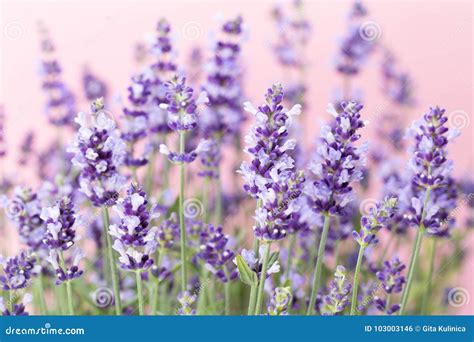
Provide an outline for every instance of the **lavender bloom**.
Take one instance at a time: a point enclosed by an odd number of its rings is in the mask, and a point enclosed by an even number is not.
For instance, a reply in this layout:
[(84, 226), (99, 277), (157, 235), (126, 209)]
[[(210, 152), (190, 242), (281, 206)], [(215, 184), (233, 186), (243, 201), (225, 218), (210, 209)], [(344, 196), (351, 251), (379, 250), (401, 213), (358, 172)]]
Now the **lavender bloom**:
[[(397, 257), (393, 257), (390, 261), (385, 261), (381, 270), (377, 272), (377, 277), (382, 283), (385, 292), (389, 295), (393, 293), (400, 293), (406, 281), (404, 275), (403, 277), (402, 272), (405, 268), (405, 266)], [(387, 300), (376, 296), (375, 300), (375, 304), (378, 310), (382, 311), (389, 315), (396, 313), (400, 308), (400, 304), (391, 304), (390, 307), (387, 307)]]
[(43, 242), (45, 231), (45, 227), (40, 216), (41, 212), (41, 205), (39, 200), (37, 194), (30, 189), (25, 187), (17, 187), (14, 191), (14, 197), (7, 203), (7, 214), (17, 227), (19, 232), (20, 238), (23, 242), (34, 251), (36, 251), (45, 246)]
[(287, 315), (288, 313), (287, 311), (289, 306), (291, 305), (292, 299), (292, 295), (289, 287), (276, 287), (273, 291), (270, 303), (268, 307), (268, 311), (269, 315), (275, 316), (282, 315)]
[[(258, 279), (260, 279), (263, 263), (264, 250), (264, 246), (260, 246), (259, 251), (259, 258), (257, 259), (254, 251), (250, 250), (242, 249), (241, 255), (252, 271), (256, 273)], [(266, 279), (272, 275), (280, 272), (280, 264), (278, 260), (275, 260), (268, 268), (266, 274)], [(232, 263), (236, 264), (235, 257)]]
[(125, 145), (119, 134), (114, 121), (104, 110), (104, 106), (103, 99), (99, 99), (93, 102), (92, 107), (93, 125), (88, 127), (87, 120), (87, 114), (80, 112), (75, 121), (80, 125), (80, 129), (76, 135), (74, 143), (67, 150), (75, 155), (72, 160), (73, 165), (79, 168), (80, 172), (79, 182), (81, 191), (90, 199), (95, 206), (111, 206), (116, 202), (120, 188), (121, 190), (124, 179), (118, 172), (118, 168), (124, 163), (125, 155)]
[(182, 293), (178, 296), (178, 300), (181, 306), (178, 310), (178, 314), (181, 315), (195, 315), (196, 311), (193, 307), (194, 303), (196, 302), (197, 296), (193, 294), (192, 294), (188, 291), (184, 291), (186, 292)]
[(345, 267), (338, 265), (334, 274), (334, 279), (330, 282), (329, 294), (324, 297), (324, 306), (322, 310), (324, 315), (336, 315), (344, 310), (349, 303), (349, 295), (351, 291), (352, 286), (347, 279)]
[[(411, 200), (411, 204), (410, 213), (405, 216), (409, 221), (417, 226), (423, 225), (429, 234), (438, 235), (442, 236), (447, 234), (447, 230), (440, 226), (443, 218), (443, 207), (450, 208), (453, 204), (453, 199), (455, 204), (455, 196), (451, 195), (449, 199), (440, 197), (440, 192), (448, 193), (446, 189), (450, 183), (450, 174), (453, 167), (453, 162), (447, 159), (447, 144), (460, 133), (455, 129), (448, 132), (448, 128), (445, 126), (448, 119), (445, 115), (445, 110), (438, 107), (431, 108), (420, 121), (414, 122), (411, 128), (411, 133), (415, 138), (416, 144), (409, 166), (413, 173), (412, 184), (414, 191), (414, 196)], [(423, 200), (427, 191), (434, 192), (430, 200), (425, 209)], [(439, 205), (435, 201), (439, 200)]]
[(80, 270), (79, 267), (80, 262), (84, 257), (82, 250), (75, 247), (70, 258), (64, 258), (62, 255), (60, 250), (55, 249), (51, 249), (49, 256), (47, 260), (52, 266), (55, 270), (56, 274), (56, 285), (60, 285), (64, 282), (73, 280), (82, 276), (84, 270)]
[(108, 92), (107, 86), (105, 82), (100, 79), (94, 74), (92, 73), (90, 69), (86, 67), (83, 71), (82, 80), (83, 87), (86, 99), (91, 102), (98, 98), (107, 98)]
[(151, 256), (157, 248), (156, 236), (157, 232), (157, 227), (149, 228), (150, 218), (150, 214), (147, 208), (147, 200), (145, 191), (140, 188), (137, 184), (132, 184), (128, 190), (127, 195), (124, 199), (120, 199), (114, 209), (118, 214), (121, 220), (119, 225), (114, 224), (109, 226), (109, 232), (115, 239), (113, 247), (120, 255), (119, 260), (123, 269), (130, 270), (145, 270), (154, 264)]
[(41, 39), (41, 49), (44, 55), (41, 64), (40, 74), (42, 78), (42, 87), (46, 92), (47, 96), (46, 111), (50, 123), (56, 126), (72, 125), (74, 117), (76, 112), (75, 107), (75, 98), (71, 91), (63, 82), (61, 78), (62, 70), (54, 55), (55, 51), (55, 48), (48, 35), (47, 31), (44, 27), (40, 27)]
[(43, 242), (51, 249), (61, 250), (63, 251), (67, 250), (73, 246), (76, 233), (73, 227), (76, 219), (72, 201), (70, 197), (64, 197), (63, 199), (57, 202), (55, 206), (51, 207), (43, 208), (40, 216), (46, 226), (46, 233)]
[(219, 179), (219, 167), (221, 159), (219, 144), (215, 139), (209, 140), (208, 147), (206, 151), (201, 152), (200, 156), (200, 160), (203, 167), (203, 170), (198, 173), (199, 176), (209, 179)]
[[(209, 102), (205, 92), (201, 93), (196, 100), (193, 97), (193, 89), (185, 84), (185, 77), (175, 77), (170, 81), (165, 83), (167, 91), (166, 94), (167, 103), (163, 103), (159, 106), (168, 110), (168, 124), (171, 129), (181, 134), (191, 131), (197, 127), (197, 105)], [(171, 151), (165, 144), (160, 144), (160, 153), (165, 154), (172, 163), (191, 163), (197, 158), (198, 154), (206, 150), (209, 144), (207, 140), (201, 140), (196, 148), (189, 152), (180, 153)]]
[(396, 60), (393, 54), (388, 51), (387, 50), (381, 67), (382, 71), (383, 81), (382, 88), (387, 97), (392, 100), (396, 104), (409, 106), (414, 103), (412, 81), (410, 77), (407, 73), (396, 70)]
[(241, 50), (239, 41), (242, 34), (242, 19), (240, 16), (233, 20), (225, 22), (222, 26), (223, 39), (217, 41), (214, 45), (214, 53), (211, 59), (206, 66), (207, 74), (207, 79), (203, 88), (206, 92), (209, 98), (209, 102), (205, 108), (200, 118), (200, 127), (205, 138), (214, 138), (219, 140), (225, 137), (229, 133), (233, 135), (237, 134), (241, 124), (245, 119), (241, 108), (242, 98), (242, 68), (240, 64), (240, 56)]
[(292, 116), (300, 114), (301, 105), (296, 105), (289, 111), (282, 106), (283, 92), (281, 85), (275, 85), (266, 92), (266, 103), (256, 109), (248, 102), (244, 105), (246, 110), (255, 115), (257, 121), (246, 138), (247, 147), (243, 150), (253, 158), (250, 163), (244, 161), (241, 165), (239, 172), (243, 176), (245, 183), (244, 190), (253, 197), (261, 200), (261, 205), (256, 211), (256, 225), (253, 230), (257, 238), (269, 241), (282, 239), (287, 235), (290, 220), (297, 211), (297, 199), (301, 195), (304, 179), (303, 173), (295, 170), (293, 158), (287, 153), (296, 147), (295, 139), (288, 139), (288, 133), (289, 121)]
[(33, 152), (33, 148), (34, 140), (35, 137), (33, 132), (31, 131), (26, 134), (26, 135), (20, 147), (20, 157), (18, 160), (18, 164), (21, 166), (25, 166), (27, 163), (29, 158)]
[(217, 278), (223, 282), (229, 281), (235, 278), (237, 274), (235, 270), (229, 274), (228, 271), (228, 267), (232, 264), (228, 262), (233, 259), (236, 254), (228, 248), (229, 237), (223, 233), (222, 226), (214, 227), (211, 223), (207, 228), (202, 231), (200, 235), (201, 241), (200, 250), (197, 255), (197, 256), (206, 263), (206, 267), (211, 270), (213, 274), (215, 274)]
[(333, 106), (329, 105), (328, 112), (336, 118), (331, 126), (323, 126), (321, 130), (321, 143), (318, 148), (317, 153), (311, 162), (310, 169), (313, 173), (315, 180), (307, 189), (307, 193), (313, 202), (313, 210), (319, 213), (327, 212), (333, 215), (343, 215), (344, 207), (353, 200), (352, 182), (360, 181), (363, 176), (362, 168), (365, 164), (365, 153), (367, 149), (367, 144), (357, 148), (354, 144), (361, 136), (356, 132), (365, 125), (361, 119), (360, 110), (364, 107), (356, 102), (342, 102), (343, 110), (340, 114), (336, 112)]
[(7, 308), (2, 297), (0, 297), (0, 315), (7, 316), (25, 316), (30, 315), (26, 311), (26, 305), (27, 305), (32, 302), (33, 298), (32, 294), (26, 293), (25, 293), (22, 298), (22, 302), (18, 304), (13, 304), (13, 309), (11, 312), (9, 308)]
[(380, 202), (373, 208), (368, 215), (363, 216), (361, 219), (361, 232), (354, 231), (352, 232), (354, 239), (358, 242), (360, 246), (364, 248), (368, 246), (377, 244), (378, 240), (376, 237), (376, 233), (386, 224), (393, 215), (397, 208), (398, 199), (395, 197), (386, 197), (383, 202)]
[(18, 255), (7, 259), (0, 255), (0, 266), (2, 270), (2, 274), (0, 274), (0, 283), (2, 290), (6, 291), (24, 289), (31, 283), (33, 277), (37, 276), (41, 270), (41, 266), (37, 263), (37, 259), (29, 253), (22, 252)]
[(171, 249), (174, 245), (175, 239), (179, 239), (180, 234), (177, 216), (173, 211), (168, 219), (164, 220), (158, 228), (157, 232), (157, 236), (158, 246), (161, 250), (162, 248)]

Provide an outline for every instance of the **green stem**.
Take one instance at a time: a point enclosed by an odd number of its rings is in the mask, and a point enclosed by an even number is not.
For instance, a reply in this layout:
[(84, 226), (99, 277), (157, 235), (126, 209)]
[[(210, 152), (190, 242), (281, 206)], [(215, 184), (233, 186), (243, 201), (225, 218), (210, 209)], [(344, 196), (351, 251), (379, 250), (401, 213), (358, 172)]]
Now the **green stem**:
[(154, 177), (155, 157), (155, 151), (153, 151), (148, 162), (147, 172), (146, 179), (146, 187), (147, 193), (149, 198), (153, 198), (153, 189)]
[(323, 230), (320, 241), (318, 251), (317, 259), (315, 268), (314, 273), (312, 288), (309, 305), (307, 311), (307, 315), (311, 315), (314, 309), (315, 304), (320, 282), (321, 275), (324, 255), (329, 228), (330, 222), (330, 217), (329, 213), (324, 213), (324, 223)]
[(296, 233), (292, 234), (291, 233), (290, 240), (290, 244), (289, 242), (287, 261), (285, 270), (284, 281), (287, 281), (289, 277), (289, 273), (292, 265), (293, 251), (295, 249), (296, 241)]
[(218, 224), (218, 225), (223, 223), (223, 216), (222, 197), (223, 197), (222, 190), (222, 186), (220, 177), (220, 173), (216, 181), (217, 190), (216, 199), (216, 224)]
[(206, 306), (206, 294), (208, 286), (209, 286), (207, 276), (207, 271), (204, 267), (201, 269), (200, 276), (200, 282), (199, 280), (200, 285), (200, 289), (198, 293), (197, 309), (196, 310), (198, 315), (203, 314), (203, 311)]
[(111, 275), (114, 294), (115, 309), (116, 315), (121, 315), (121, 308), (120, 291), (118, 279), (118, 275), (117, 268), (114, 258), (112, 247), (111, 237), (108, 230), (110, 223), (109, 215), (107, 207), (103, 207), (103, 216), (104, 232), (106, 239), (106, 246), (108, 258), (108, 263), (110, 267), (110, 271)]
[(209, 199), (208, 194), (209, 190), (208, 188), (209, 184), (209, 180), (206, 176), (206, 178), (204, 178), (204, 182), (202, 192), (202, 197), (204, 216), (204, 222), (205, 224), (209, 223)]
[(158, 274), (156, 282), (154, 288), (154, 290), (152, 302), (152, 307), (151, 312), (153, 315), (157, 313), (158, 309), (159, 301), (160, 287), (159, 274), (161, 266), (162, 259), (164, 255), (164, 249), (161, 249), (157, 250), (157, 262), (156, 267), (157, 265)]
[[(74, 316), (74, 308), (72, 298), (72, 293), (71, 282), (70, 280), (66, 280), (65, 282), (67, 302), (68, 306), (68, 314), (72, 316), (73, 314)], [(64, 270), (68, 270), (67, 269), (62, 250), (61, 252), (60, 250), (59, 255), (61, 266)]]
[(252, 285), (250, 291), (250, 296), (249, 300), (248, 311), (247, 315), (253, 315), (255, 310), (256, 303), (257, 285)]
[(13, 313), (14, 305), (14, 298), (16, 297), (13, 290), (8, 291), (9, 293), (9, 308), (11, 313)]
[[(187, 286), (187, 269), (186, 246), (186, 237), (184, 211), (184, 198), (185, 176), (185, 164), (184, 162), (179, 165), (180, 169), (180, 176), (179, 199), (179, 210), (180, 232), (180, 238), (181, 260), (181, 291), (185, 293)], [(181, 154), (183, 154), (185, 150), (185, 133), (180, 131), (179, 136), (179, 149)]]
[(136, 272), (135, 270), (136, 278), (137, 294), (139, 306), (139, 314), (140, 316), (144, 315), (144, 307), (143, 298), (142, 281), (141, 277), (140, 270), (137, 270)]
[(364, 253), (366, 247), (364, 246), (360, 246), (354, 277), (354, 280), (352, 292), (352, 297), (350, 314), (351, 316), (356, 314), (357, 308), (357, 298), (359, 282), (359, 276)]
[(425, 195), (421, 217), (421, 222), (417, 232), (416, 239), (413, 248), (412, 256), (410, 262), (408, 277), (407, 281), (402, 297), (401, 307), (400, 308), (399, 315), (403, 315), (405, 310), (414, 276), (415, 272), (416, 265), (419, 254), (423, 236), (425, 231), (425, 228), (423, 222), (425, 216), (427, 204), (430, 195), (431, 189), (427, 189)]
[(437, 241), (437, 237), (432, 237), (431, 249), (430, 262), (428, 278), (428, 282), (426, 291), (424, 291), (422, 303), (422, 308), (421, 313), (426, 316), (428, 309), (428, 302), (431, 296), (432, 290), (432, 281), (435, 263), (436, 247)]
[(225, 295), (224, 301), (224, 305), (225, 309), (224, 311), (226, 316), (230, 315), (230, 298), (231, 300), (230, 291), (230, 286), (231, 284), (230, 275), (225, 265), (224, 266), (224, 270), (227, 280), (224, 284), (224, 297)]
[(260, 315), (262, 307), (264, 294), (264, 284), (266, 279), (266, 275), (268, 267), (268, 264), (270, 256), (271, 242), (270, 242), (265, 245), (266, 248), (261, 272), (260, 279), (258, 286), (257, 300), (256, 303), (255, 311), (255, 315)]
[(39, 275), (38, 274), (38, 279), (36, 283), (37, 287), (37, 295), (39, 303), (39, 311), (40, 315), (44, 315), (47, 314), (46, 304), (45, 301), (44, 294), (43, 275), (41, 271)]

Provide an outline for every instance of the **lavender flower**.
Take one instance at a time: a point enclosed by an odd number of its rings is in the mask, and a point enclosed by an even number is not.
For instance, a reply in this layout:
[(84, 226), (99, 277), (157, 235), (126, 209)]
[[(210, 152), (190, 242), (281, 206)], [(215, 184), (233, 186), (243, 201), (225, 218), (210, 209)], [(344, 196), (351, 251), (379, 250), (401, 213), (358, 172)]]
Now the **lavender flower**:
[(119, 260), (123, 269), (132, 270), (145, 270), (154, 264), (151, 256), (157, 248), (156, 236), (157, 232), (157, 227), (149, 228), (150, 219), (150, 215), (147, 209), (147, 200), (145, 191), (140, 188), (137, 184), (132, 184), (127, 191), (127, 195), (124, 199), (120, 199), (114, 209), (118, 214), (121, 220), (119, 225), (114, 224), (109, 227), (109, 232), (115, 239), (113, 247), (120, 255)]
[[(377, 278), (381, 281), (383, 288), (389, 298), (392, 293), (400, 293), (405, 283), (405, 278), (402, 274), (402, 272), (405, 268), (405, 266), (397, 257), (393, 257), (390, 261), (385, 261), (380, 271), (377, 272)], [(375, 300), (375, 304), (378, 310), (382, 311), (389, 315), (396, 313), (400, 308), (400, 304), (391, 304), (388, 302), (388, 298), (382, 299), (384, 298), (376, 297)]]
[(288, 313), (287, 311), (289, 306), (291, 305), (292, 299), (292, 295), (289, 287), (276, 287), (273, 291), (269, 306), (268, 307), (268, 311), (269, 315), (275, 316), (282, 315), (287, 315)]
[(295, 139), (287, 139), (289, 122), (291, 116), (300, 114), (300, 105), (295, 105), (291, 110), (287, 110), (282, 106), (283, 92), (281, 85), (275, 85), (267, 91), (265, 104), (256, 109), (249, 103), (245, 103), (245, 109), (256, 116), (256, 123), (246, 138), (247, 147), (243, 150), (253, 158), (250, 163), (243, 162), (238, 172), (243, 176), (245, 183), (244, 188), (247, 193), (261, 201), (261, 205), (256, 211), (256, 225), (254, 229), (255, 236), (259, 239), (270, 241), (283, 239), (287, 235), (289, 221), (298, 210), (296, 205), (298, 197), (301, 195), (304, 178), (303, 172), (295, 171), (294, 160), (287, 152), (295, 148)]
[(349, 295), (351, 291), (352, 286), (347, 279), (345, 267), (338, 265), (334, 274), (334, 278), (330, 284), (329, 293), (325, 296), (323, 300), (324, 304), (323, 310), (323, 314), (328, 315), (336, 315), (341, 312), (345, 309), (349, 302)]
[(37, 263), (37, 259), (32, 255), (26, 252), (22, 252), (18, 255), (7, 259), (0, 255), (0, 266), (2, 270), (2, 274), (0, 274), (0, 284), (3, 291), (12, 291), (26, 288), (31, 282), (33, 277), (37, 276), (41, 270), (41, 266)]
[(352, 232), (354, 239), (358, 242), (360, 246), (364, 248), (368, 246), (377, 244), (378, 240), (376, 234), (389, 220), (394, 214), (397, 209), (398, 198), (394, 197), (386, 197), (383, 202), (379, 202), (375, 207), (371, 209), (369, 215), (366, 215), (361, 218), (361, 232), (354, 231)]
[(412, 81), (408, 73), (398, 71), (396, 68), (396, 60), (394, 56), (391, 52), (387, 51), (386, 50), (383, 62), (381, 66), (383, 79), (383, 90), (387, 97), (392, 100), (396, 104), (409, 106), (414, 103)]
[(198, 173), (199, 176), (209, 179), (219, 179), (219, 167), (221, 159), (220, 149), (218, 142), (214, 139), (210, 139), (212, 140), (208, 140), (208, 146), (206, 151), (201, 152), (200, 156), (200, 160), (203, 167), (203, 170)]
[(40, 74), (42, 78), (42, 87), (46, 92), (47, 96), (46, 111), (50, 123), (56, 126), (72, 125), (74, 116), (76, 112), (75, 107), (75, 99), (73, 94), (71, 91), (62, 80), (61, 77), (62, 70), (54, 55), (55, 51), (55, 47), (51, 41), (48, 32), (44, 27), (40, 27), (41, 41), (41, 48), (44, 56), (41, 65)]
[(74, 245), (74, 240), (76, 236), (76, 233), (73, 227), (76, 219), (72, 201), (70, 197), (66, 197), (57, 202), (55, 206), (43, 208), (40, 216), (46, 226), (46, 233), (43, 242), (51, 249), (62, 250), (64, 251), (70, 248)]
[(83, 270), (79, 270), (79, 265), (81, 261), (84, 257), (82, 250), (76, 247), (69, 258), (64, 258), (60, 250), (55, 249), (51, 249), (49, 256), (47, 260), (52, 266), (55, 270), (57, 279), (55, 284), (58, 285), (76, 279), (82, 276)]
[(30, 315), (26, 311), (26, 305), (27, 305), (32, 302), (33, 298), (32, 294), (26, 293), (23, 296), (21, 303), (15, 304), (17, 303), (10, 303), (12, 307), (12, 310), (11, 310), (5, 306), (4, 300), (1, 296), (0, 298), (0, 314), (4, 316), (25, 316)]
[[(254, 251), (250, 250), (242, 249), (241, 254), (242, 257), (253, 272), (255, 272), (258, 278), (260, 278), (262, 270), (264, 251), (264, 246), (260, 246), (258, 256), (258, 260)], [(266, 272), (266, 279), (272, 275), (280, 272), (280, 264), (278, 260), (274, 260), (274, 262), (270, 264)], [(236, 263), (235, 257), (233, 261), (235, 265)]]
[(107, 98), (108, 92), (107, 86), (105, 82), (100, 79), (94, 74), (92, 72), (87, 66), (83, 71), (82, 79), (82, 83), (86, 99), (91, 102), (98, 98)]
[(124, 179), (118, 172), (118, 168), (124, 163), (125, 157), (125, 145), (119, 134), (114, 121), (107, 113), (104, 109), (103, 99), (98, 99), (92, 103), (92, 110), (93, 122), (92, 126), (88, 126), (87, 121), (87, 114), (80, 112), (75, 121), (81, 126), (72, 145), (67, 151), (74, 154), (72, 162), (80, 171), (80, 177), (79, 179), (80, 189), (92, 202), (96, 206), (112, 206), (116, 201), (118, 196), (118, 192), (122, 187)]
[(196, 302), (197, 296), (193, 294), (192, 295), (189, 291), (185, 291), (178, 296), (178, 300), (181, 306), (178, 310), (178, 314), (181, 315), (195, 315), (196, 311), (193, 307), (194, 303)]
[[(166, 108), (168, 112), (168, 124), (171, 129), (181, 134), (191, 131), (197, 127), (197, 106), (208, 101), (207, 96), (205, 92), (201, 93), (196, 100), (193, 97), (193, 89), (185, 84), (185, 77), (175, 77), (165, 84), (167, 90), (166, 95), (167, 103), (160, 104), (162, 108)], [(192, 163), (202, 151), (207, 150), (208, 144), (207, 140), (201, 140), (196, 148), (189, 152), (182, 151), (176, 152), (171, 151), (165, 144), (160, 144), (160, 152), (168, 157), (169, 161), (176, 163)]]
[(178, 221), (176, 213), (173, 212), (168, 219), (164, 220), (158, 228), (157, 232), (157, 236), (158, 246), (161, 249), (165, 248), (170, 249), (174, 246), (175, 240), (179, 238), (179, 233), (180, 235)]
[(200, 250), (196, 256), (205, 262), (207, 268), (211, 270), (216, 276), (219, 279), (223, 282), (227, 282), (235, 278), (237, 275), (236, 271), (229, 272), (229, 267), (232, 263), (228, 262), (234, 259), (235, 253), (228, 248), (229, 237), (223, 233), (222, 226), (214, 227), (211, 223), (207, 228), (200, 233), (201, 243)]
[(343, 215), (344, 207), (353, 200), (352, 182), (360, 181), (363, 177), (362, 168), (365, 164), (365, 153), (367, 149), (367, 144), (357, 147), (353, 144), (361, 138), (357, 131), (366, 125), (361, 119), (360, 111), (364, 106), (355, 102), (342, 102), (343, 112), (337, 113), (331, 104), (328, 108), (328, 112), (336, 118), (331, 126), (323, 126), (321, 130), (321, 143), (318, 148), (317, 153), (311, 162), (310, 169), (314, 175), (315, 180), (306, 190), (313, 202), (313, 210), (319, 213), (328, 213), (334, 215)]
[(18, 164), (22, 166), (24, 166), (28, 163), (28, 159), (29, 159), (33, 152), (33, 147), (35, 135), (32, 131), (31, 131), (26, 134), (26, 135), (20, 147), (20, 157), (18, 160)]

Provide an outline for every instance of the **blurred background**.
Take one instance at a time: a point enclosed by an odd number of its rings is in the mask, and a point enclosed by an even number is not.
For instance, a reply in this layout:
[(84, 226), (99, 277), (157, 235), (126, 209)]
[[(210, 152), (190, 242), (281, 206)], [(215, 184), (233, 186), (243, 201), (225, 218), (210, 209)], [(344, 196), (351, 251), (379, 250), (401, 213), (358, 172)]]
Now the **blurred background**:
[[(327, 103), (337, 99), (345, 80), (336, 69), (336, 57), (348, 27), (348, 15), (352, 1), (305, 1), (303, 14), (312, 27), (304, 53), (306, 64), (302, 74), (293, 75), (279, 63), (272, 46), (278, 41), (278, 30), (271, 13), (276, 1), (183, 1), (8, 1), (2, 0), (1, 7), (0, 65), (1, 69), (0, 100), (5, 112), (5, 139), (8, 152), (6, 159), (2, 160), (1, 171), (15, 174), (16, 181), (34, 184), (33, 172), (27, 167), (19, 169), (17, 165), (18, 149), (28, 131), (35, 130), (35, 148), (40, 149), (48, 144), (54, 131), (44, 114), (45, 99), (39, 75), (40, 45), (38, 22), (42, 22), (48, 29), (57, 51), (57, 58), (63, 69), (63, 79), (75, 94), (78, 110), (87, 110), (89, 106), (82, 88), (83, 73), (85, 66), (106, 83), (111, 97), (111, 112), (120, 114), (131, 75), (137, 73), (142, 66), (135, 47), (149, 43), (159, 18), (165, 17), (170, 21), (179, 64), (189, 74), (192, 70), (192, 52), (199, 48), (204, 60), (211, 54), (209, 41), (219, 29), (221, 20), (242, 15), (246, 31), (242, 50), (244, 66), (244, 96), (255, 104), (261, 104), (266, 89), (274, 82), (290, 83), (292, 77), (303, 77), (307, 87), (299, 137), (309, 154), (319, 133), (319, 126), (327, 118), (326, 109)], [(351, 91), (354, 97), (361, 98), (364, 105), (363, 117), (371, 122), (362, 134), (371, 142), (371, 148), (377, 148), (378, 128), (383, 127), (386, 119), (385, 112), (392, 111), (393, 106), (382, 91), (382, 66), (388, 50), (396, 59), (398, 68), (409, 74), (414, 101), (413, 105), (394, 108), (400, 112), (400, 123), (402, 129), (433, 106), (439, 105), (447, 110), (454, 125), (461, 129), (461, 135), (450, 148), (451, 157), (455, 162), (454, 176), (472, 175), (474, 154), (472, 112), (473, 77), (472, 32), (473, 7), (471, 1), (364, 1), (368, 12), (367, 19), (375, 30), (376, 49), (364, 62), (359, 73), (351, 82)], [(469, 274), (474, 263), (472, 252), (455, 282), (474, 294), (474, 285)], [(454, 310), (459, 314), (474, 314), (473, 298), (467, 304)], [(2, 236), (0, 243), (12, 252), (15, 247)], [(288, 2), (278, 2), (290, 11), (292, 4)], [(463, 206), (456, 214), (463, 218), (466, 210)], [(466, 245), (474, 246), (472, 235)]]

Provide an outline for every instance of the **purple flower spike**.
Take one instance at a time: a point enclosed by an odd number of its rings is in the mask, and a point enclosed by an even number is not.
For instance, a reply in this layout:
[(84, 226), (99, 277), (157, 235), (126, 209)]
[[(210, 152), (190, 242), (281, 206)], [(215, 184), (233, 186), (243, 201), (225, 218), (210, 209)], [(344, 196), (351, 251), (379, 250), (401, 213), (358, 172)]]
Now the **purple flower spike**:
[[(393, 257), (390, 261), (385, 261), (380, 271), (377, 272), (377, 277), (381, 282), (383, 288), (387, 295), (394, 293), (398, 293), (402, 292), (403, 287), (406, 282), (403, 272), (405, 266), (397, 257)], [(377, 309), (389, 315), (396, 313), (400, 309), (400, 305), (398, 303), (394, 303), (388, 306), (387, 300), (380, 297), (377, 297), (374, 299)]]
[(37, 263), (37, 259), (33, 256), (25, 252), (22, 252), (17, 256), (6, 259), (2, 256), (0, 256), (0, 266), (3, 272), (0, 275), (0, 283), (2, 290), (6, 291), (24, 289), (31, 283), (32, 278), (38, 275), (41, 270), (41, 266)]
[(334, 277), (330, 284), (329, 290), (329, 294), (325, 296), (323, 300), (324, 304), (322, 311), (324, 315), (336, 315), (344, 310), (349, 303), (349, 295), (351, 291), (352, 286), (349, 282), (347, 278), (345, 267), (338, 265), (335, 272)]
[(354, 239), (358, 242), (360, 246), (365, 248), (370, 245), (376, 245), (378, 241), (376, 237), (376, 233), (385, 226), (392, 217), (397, 210), (397, 206), (398, 200), (396, 197), (386, 197), (383, 202), (379, 202), (370, 212), (369, 214), (362, 217), (361, 220), (361, 232), (353, 231), (353, 235)]
[(294, 161), (288, 152), (295, 148), (295, 139), (288, 139), (288, 130), (292, 116), (300, 114), (301, 105), (296, 105), (290, 110), (285, 109), (282, 104), (284, 94), (281, 85), (276, 84), (268, 90), (265, 97), (266, 103), (256, 109), (248, 102), (243, 105), (247, 111), (255, 115), (256, 121), (250, 132), (246, 137), (247, 147), (243, 150), (252, 157), (251, 162), (242, 162), (239, 172), (243, 177), (245, 182), (244, 189), (251, 196), (260, 200), (261, 204), (255, 212), (256, 224), (254, 231), (256, 237), (263, 240), (272, 241), (283, 239), (288, 234), (290, 221), (298, 211), (297, 201), (302, 192), (303, 184), (305, 179), (303, 173), (295, 170)]
[(360, 139), (359, 129), (366, 125), (361, 119), (360, 110), (364, 107), (356, 102), (341, 102), (343, 112), (337, 113), (331, 103), (328, 107), (328, 112), (334, 116), (335, 120), (331, 126), (323, 126), (321, 130), (321, 141), (316, 155), (311, 162), (310, 167), (316, 180), (307, 188), (307, 192), (313, 202), (313, 210), (319, 213), (327, 212), (333, 215), (342, 215), (345, 206), (353, 200), (352, 182), (362, 181), (363, 175), (363, 168), (365, 164), (365, 153), (368, 145), (364, 144), (360, 147), (356, 147), (354, 143)]
[(158, 229), (157, 234), (157, 239), (159, 248), (165, 248), (170, 249), (174, 246), (174, 242), (179, 238), (180, 234), (177, 215), (173, 212), (168, 219), (164, 220)]
[(181, 315), (196, 315), (196, 310), (192, 308), (197, 299), (196, 295), (192, 294), (188, 291), (184, 291), (186, 292), (180, 294), (178, 297), (178, 302), (179, 302), (181, 306), (178, 310), (178, 314)]
[(147, 208), (147, 197), (145, 191), (133, 183), (127, 191), (127, 195), (124, 199), (120, 199), (114, 209), (118, 214), (121, 219), (119, 226), (114, 224), (109, 227), (109, 232), (115, 239), (113, 247), (120, 255), (119, 260), (123, 269), (132, 270), (146, 270), (154, 264), (151, 258), (157, 247), (156, 237), (158, 228), (156, 227), (149, 228), (150, 218), (150, 214)]
[(49, 248), (61, 250), (65, 251), (73, 246), (76, 233), (73, 227), (75, 220), (75, 213), (73, 208), (73, 204), (70, 197), (65, 197), (54, 206), (52, 207), (42, 209), (41, 218), (44, 222), (46, 226), (46, 232), (44, 242)]
[(85, 95), (87, 100), (91, 102), (98, 98), (107, 98), (108, 92), (107, 86), (105, 82), (98, 78), (90, 69), (86, 67), (83, 72), (82, 78), (82, 82)]
[(289, 306), (291, 306), (292, 296), (290, 288), (286, 287), (276, 287), (273, 291), (270, 303), (268, 307), (268, 311), (269, 315), (288, 315), (287, 311)]
[(76, 121), (80, 126), (72, 146), (68, 148), (68, 152), (73, 153), (72, 163), (80, 170), (80, 175), (79, 179), (80, 189), (92, 202), (96, 206), (110, 206), (114, 205), (118, 197), (118, 193), (122, 187), (124, 182), (124, 177), (118, 173), (118, 169), (124, 162), (126, 154), (124, 141), (120, 138), (120, 134), (116, 127), (115, 123), (111, 116), (104, 109), (104, 104), (103, 99), (98, 99), (91, 104), (92, 111), (91, 115), (93, 124), (89, 126), (87, 122), (88, 116), (84, 113), (79, 113)]

